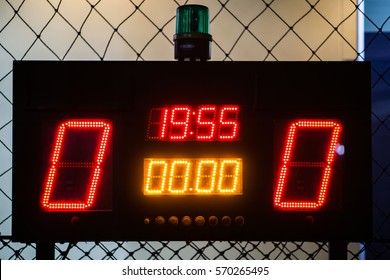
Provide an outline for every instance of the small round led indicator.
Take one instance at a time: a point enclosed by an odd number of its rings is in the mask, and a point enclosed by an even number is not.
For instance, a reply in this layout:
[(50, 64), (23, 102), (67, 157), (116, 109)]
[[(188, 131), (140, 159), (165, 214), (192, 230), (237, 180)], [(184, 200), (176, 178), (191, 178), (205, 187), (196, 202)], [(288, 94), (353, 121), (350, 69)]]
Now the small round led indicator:
[(177, 226), (179, 222), (178, 218), (175, 216), (171, 216), (168, 220), (169, 225), (173, 226)]
[(309, 215), (310, 216), (306, 216), (304, 220), (306, 222), (304, 223), (310, 226), (314, 224), (315, 222), (315, 220), (313, 216)]
[(184, 216), (181, 221), (182, 225), (186, 226), (190, 226), (192, 224), (192, 220), (191, 217), (187, 216)]
[(149, 223), (150, 225), (151, 220), (150, 222), (150, 218), (146, 217), (144, 219), (144, 224), (148, 225)]
[(221, 221), (222, 223), (222, 225), (226, 226), (230, 226), (231, 224), (231, 218), (228, 216), (224, 216)]
[(210, 226), (216, 226), (218, 223), (218, 218), (215, 216), (210, 216), (208, 221)]
[(245, 220), (243, 216), (237, 216), (235, 219), (235, 223), (240, 226), (243, 226), (245, 222)]
[(74, 216), (73, 218), (72, 216), (71, 223), (73, 226), (77, 226), (80, 225), (81, 221), (79, 217), (78, 216)]
[(205, 222), (205, 218), (202, 216), (197, 216), (195, 219), (195, 224), (198, 226), (204, 226)]
[(163, 225), (165, 222), (165, 218), (161, 216), (157, 216), (159, 217), (156, 217), (155, 222), (157, 225)]

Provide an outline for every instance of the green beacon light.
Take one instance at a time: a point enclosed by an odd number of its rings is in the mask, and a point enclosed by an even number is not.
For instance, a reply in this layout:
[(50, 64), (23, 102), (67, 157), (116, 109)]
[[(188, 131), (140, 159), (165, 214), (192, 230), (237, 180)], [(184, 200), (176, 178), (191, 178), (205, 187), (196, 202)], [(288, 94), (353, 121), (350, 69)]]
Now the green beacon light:
[(175, 59), (182, 61), (203, 61), (211, 59), (211, 47), (212, 37), (209, 33), (209, 11), (207, 7), (202, 5), (184, 5), (177, 8), (176, 21), (176, 34), (174, 35)]

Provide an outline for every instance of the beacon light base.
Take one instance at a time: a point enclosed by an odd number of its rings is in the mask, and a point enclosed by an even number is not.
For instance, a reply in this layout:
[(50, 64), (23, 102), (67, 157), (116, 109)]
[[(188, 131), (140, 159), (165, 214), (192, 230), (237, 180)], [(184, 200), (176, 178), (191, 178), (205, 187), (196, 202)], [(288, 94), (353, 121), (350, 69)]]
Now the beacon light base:
[(176, 21), (176, 33), (174, 36), (174, 55), (176, 60), (183, 61), (205, 61), (211, 59), (211, 47), (212, 37), (209, 33), (209, 11), (206, 6), (198, 5), (184, 5), (177, 8)]

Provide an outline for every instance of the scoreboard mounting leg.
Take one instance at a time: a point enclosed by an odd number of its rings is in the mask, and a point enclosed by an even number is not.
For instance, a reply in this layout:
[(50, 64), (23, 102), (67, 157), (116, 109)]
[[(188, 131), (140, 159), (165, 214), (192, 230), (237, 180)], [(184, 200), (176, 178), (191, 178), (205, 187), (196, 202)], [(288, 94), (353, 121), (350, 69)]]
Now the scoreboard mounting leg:
[(53, 242), (40, 242), (36, 243), (36, 259), (39, 260), (54, 260), (55, 258), (55, 243)]
[(347, 250), (348, 242), (344, 241), (330, 241), (329, 244), (329, 259), (332, 260), (347, 260)]

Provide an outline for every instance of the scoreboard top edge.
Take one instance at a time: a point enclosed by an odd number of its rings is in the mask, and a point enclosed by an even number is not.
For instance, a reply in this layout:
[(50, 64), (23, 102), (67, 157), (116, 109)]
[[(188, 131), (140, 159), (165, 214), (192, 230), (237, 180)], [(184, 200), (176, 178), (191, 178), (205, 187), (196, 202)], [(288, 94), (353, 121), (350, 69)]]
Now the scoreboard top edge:
[(14, 68), (21, 67), (32, 67), (40, 65), (44, 65), (48, 67), (65, 67), (84, 66), (92, 65), (98, 68), (101, 64), (106, 66), (111, 65), (116, 67), (121, 66), (129, 66), (134, 67), (135, 65), (139, 68), (146, 67), (150, 67), (150, 65), (172, 65), (172, 67), (180, 68), (184, 67), (199, 68), (224, 67), (232, 67), (228, 65), (233, 65), (236, 67), (257, 67), (255, 66), (264, 67), (264, 66), (271, 67), (279, 67), (283, 64), (283, 67), (332, 67), (330, 68), (339, 67), (359, 67), (359, 69), (370, 69), (372, 63), (368, 61), (227, 61), (188, 62), (166, 61), (99, 61), (81, 60), (63, 61), (33, 60), (23, 61), (15, 60), (13, 63)]
[[(13, 61), (14, 73), (34, 71), (39, 69), (41, 74), (52, 76), (64, 73), (74, 75), (65, 71), (71, 70), (75, 74), (80, 73), (86, 69), (94, 72), (103, 70), (104, 73), (113, 76), (126, 76), (131, 79), (130, 74), (145, 74), (145, 71), (150, 74), (161, 76), (175, 75), (184, 76), (204, 76), (211, 73), (213, 76), (246, 75), (249, 73), (264, 75), (271, 74), (276, 74), (281, 77), (286, 74), (306, 79), (300, 75), (309, 75), (308, 78), (312, 75), (323, 75), (327, 78), (333, 79), (342, 74), (344, 79), (358, 81), (359, 76), (370, 76), (371, 63), (366, 61), (362, 62), (352, 61), (325, 61), (317, 62), (295, 61), (269, 61), (265, 62), (257, 61), (235, 61), (225, 62), (221, 61), (195, 62), (157, 61)], [(162, 68), (165, 73), (161, 72)]]
[[(255, 108), (262, 110), (282, 110), (294, 103), (297, 110), (306, 109), (329, 108), (358, 110), (370, 108), (371, 76), (371, 62), (339, 61), (313, 62), (295, 61), (270, 62), (250, 61), (240, 61), (224, 62), (220, 61), (198, 62), (154, 61), (14, 61), (14, 103), (18, 109), (23, 98), (33, 99), (28, 106), (31, 109), (51, 108), (47, 104), (55, 88), (57, 97), (61, 95), (71, 98), (73, 93), (78, 96), (93, 96), (100, 95), (105, 104), (111, 104), (106, 92), (110, 92), (111, 97), (115, 96), (116, 101), (135, 92), (141, 92), (147, 88), (152, 89), (153, 84), (164, 86), (168, 90), (173, 88), (184, 89), (187, 96), (193, 95), (196, 89), (208, 92), (208, 96), (215, 95), (225, 95), (233, 85), (241, 94), (245, 92), (256, 95)], [(78, 106), (84, 110), (89, 106), (84, 106), (80, 103), (72, 107), (76, 110)], [(121, 102), (117, 102), (110, 107), (120, 107)], [(36, 98), (42, 100), (37, 103)], [(28, 97), (21, 96), (27, 93)], [(222, 87), (225, 91), (221, 93)], [(284, 100), (282, 105), (280, 100)]]

